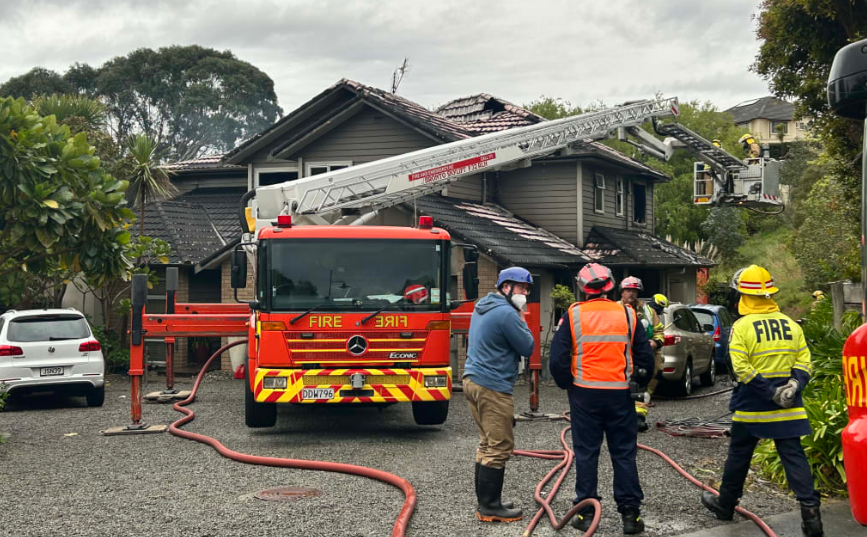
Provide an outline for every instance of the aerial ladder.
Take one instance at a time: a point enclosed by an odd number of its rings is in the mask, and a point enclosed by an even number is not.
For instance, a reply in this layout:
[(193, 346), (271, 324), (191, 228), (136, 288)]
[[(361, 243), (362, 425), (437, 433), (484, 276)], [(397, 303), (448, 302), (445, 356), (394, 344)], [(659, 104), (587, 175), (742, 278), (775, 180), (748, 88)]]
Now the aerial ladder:
[[(746, 164), (675, 122), (680, 111), (676, 97), (633, 102), (565, 118), (475, 137), (305, 178), (257, 188), (241, 197), (239, 219), (244, 233), (241, 244), (232, 257), (232, 288), (245, 286), (247, 259), (255, 272), (258, 268), (257, 239), (263, 236), (287, 237), (293, 225), (301, 224), (336, 227), (369, 223), (384, 209), (444, 190), (450, 183), (473, 174), (526, 167), (537, 158), (617, 135), (651, 155), (668, 160), (677, 146), (691, 150), (714, 171), (713, 179), (696, 203), (725, 204), (776, 205), (777, 201), (766, 197), (774, 185), (766, 180), (765, 165)], [(246, 333), (251, 341), (265, 336), (260, 319), (261, 303), (255, 300), (245, 304), (174, 304), (167, 314), (144, 314), (145, 282), (140, 278), (134, 283), (131, 339), (132, 429), (146, 429), (141, 423), (142, 336), (174, 342), (174, 337), (209, 336), (239, 336)], [(256, 414), (256, 407), (267, 401), (298, 402), (274, 392), (252, 394), (248, 399), (248, 420), (268, 426), (273, 420), (273, 412)], [(286, 317), (286, 339), (296, 321), (305, 326), (317, 318), (313, 307), (297, 317)], [(461, 331), (469, 327), (469, 313), (452, 312), (450, 329)], [(530, 361), (530, 371), (537, 387), (541, 363), (538, 351)], [(650, 120), (658, 133), (669, 137), (662, 142), (641, 128)], [(280, 314), (264, 312), (270, 326), (284, 324)], [(363, 374), (351, 382), (360, 393), (369, 387)], [(347, 314), (345, 321), (354, 326), (364, 326), (369, 320)], [(464, 272), (465, 289), (478, 281), (474, 272)], [(472, 267), (479, 254), (464, 250), (464, 259)], [(438, 284), (436, 301), (446, 303), (442, 284)], [(758, 195), (746, 181), (747, 177), (761, 185)], [(750, 166), (758, 166), (758, 179), (753, 178)], [(302, 346), (312, 330), (299, 335)], [(271, 288), (261, 288), (258, 296), (270, 293)], [(262, 343), (250, 346), (255, 353)], [(663, 124), (665, 118), (674, 118), (674, 122)], [(336, 352), (328, 348), (314, 352)], [(531, 398), (531, 410), (538, 404)], [(283, 375), (272, 370), (267, 375)], [(396, 300), (409, 301), (410, 295)]]

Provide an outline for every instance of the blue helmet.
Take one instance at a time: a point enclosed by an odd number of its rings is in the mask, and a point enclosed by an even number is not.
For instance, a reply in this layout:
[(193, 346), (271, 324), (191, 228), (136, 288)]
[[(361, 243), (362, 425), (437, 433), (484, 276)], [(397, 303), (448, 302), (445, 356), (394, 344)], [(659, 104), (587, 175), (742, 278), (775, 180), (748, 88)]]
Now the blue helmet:
[(531, 286), (533, 285), (533, 279), (529, 271), (521, 267), (511, 267), (500, 271), (496, 285), (498, 290), (505, 282), (512, 282), (525, 283)]

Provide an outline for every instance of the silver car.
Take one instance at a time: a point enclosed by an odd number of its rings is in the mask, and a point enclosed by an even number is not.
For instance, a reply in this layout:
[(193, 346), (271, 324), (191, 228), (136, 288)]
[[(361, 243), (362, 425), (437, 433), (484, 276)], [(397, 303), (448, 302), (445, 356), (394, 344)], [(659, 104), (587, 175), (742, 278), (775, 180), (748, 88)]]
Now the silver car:
[(671, 303), (664, 311), (663, 319), (665, 342), (663, 353), (662, 379), (673, 385), (680, 395), (691, 395), (693, 388), (693, 377), (699, 375), (703, 386), (713, 386), (716, 377), (715, 348), (712, 336), (708, 332), (713, 332), (713, 326), (702, 326), (687, 305), (679, 303)]
[(102, 406), (104, 399), (104, 378), (105, 364), (99, 341), (94, 338), (88, 323), (83, 314), (73, 309), (43, 309), (39, 310), (6, 311), (0, 318), (0, 382), (10, 394), (16, 394), (37, 391), (68, 391), (85, 395), (88, 406)]

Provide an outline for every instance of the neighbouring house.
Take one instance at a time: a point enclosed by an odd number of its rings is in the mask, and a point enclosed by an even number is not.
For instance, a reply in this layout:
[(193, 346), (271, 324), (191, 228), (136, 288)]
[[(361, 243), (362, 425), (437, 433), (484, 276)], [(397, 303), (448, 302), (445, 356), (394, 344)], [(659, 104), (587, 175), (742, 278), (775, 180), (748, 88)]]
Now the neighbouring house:
[(790, 103), (772, 96), (744, 101), (724, 112), (733, 115), (735, 125), (759, 138), (763, 142), (772, 143), (803, 141), (808, 137), (811, 120), (808, 118), (794, 119), (794, 105)]
[[(670, 178), (619, 152), (594, 141), (533, 161), (529, 167), (477, 174), (450, 184), (444, 191), (384, 210), (369, 223), (373, 225), (412, 225), (418, 215), (429, 215), (457, 239), (477, 245), (482, 255), (479, 265), (481, 293), (494, 290), (498, 270), (513, 265), (526, 266), (536, 277), (542, 296), (543, 341), (547, 339), (559, 317), (549, 297), (554, 284), (572, 285), (576, 271), (591, 260), (612, 266), (619, 278), (635, 274), (645, 281), (645, 295), (662, 292), (679, 301), (691, 302), (696, 300), (696, 271), (714, 265), (711, 261), (654, 236), (654, 186)], [(170, 264), (181, 267), (179, 301), (233, 302), (229, 273), (229, 253), (240, 240), (239, 199), (248, 189), (297, 179), (488, 133), (545, 121), (534, 113), (486, 93), (450, 101), (433, 111), (400, 96), (344, 78), (224, 156), (169, 164), (174, 183), (182, 193), (172, 200), (155, 203), (147, 214), (144, 233), (166, 239), (175, 250)], [(451, 295), (461, 295), (459, 256), (455, 255)], [(148, 306), (158, 312), (165, 306), (161, 289), (152, 290)], [(191, 362), (189, 350), (179, 347), (179, 362)], [(252, 299), (252, 284), (238, 293), (242, 299)], [(162, 345), (154, 345), (153, 359), (158, 360)]]

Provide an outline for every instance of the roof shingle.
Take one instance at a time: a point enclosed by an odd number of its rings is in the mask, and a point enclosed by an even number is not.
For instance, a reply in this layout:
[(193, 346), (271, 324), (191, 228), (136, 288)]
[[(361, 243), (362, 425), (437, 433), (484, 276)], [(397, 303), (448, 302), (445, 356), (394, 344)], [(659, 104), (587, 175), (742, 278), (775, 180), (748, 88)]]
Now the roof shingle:
[(596, 262), (607, 265), (616, 266), (638, 265), (659, 266), (687, 266), (706, 267), (715, 266), (715, 262), (691, 251), (680, 247), (650, 234), (634, 230), (624, 230), (600, 226), (593, 226), (582, 251)]
[(794, 116), (794, 105), (790, 103), (772, 96), (768, 96), (762, 98), (746, 101), (724, 111), (732, 115), (736, 124), (747, 123), (754, 119), (763, 119), (783, 121), (791, 121)]

